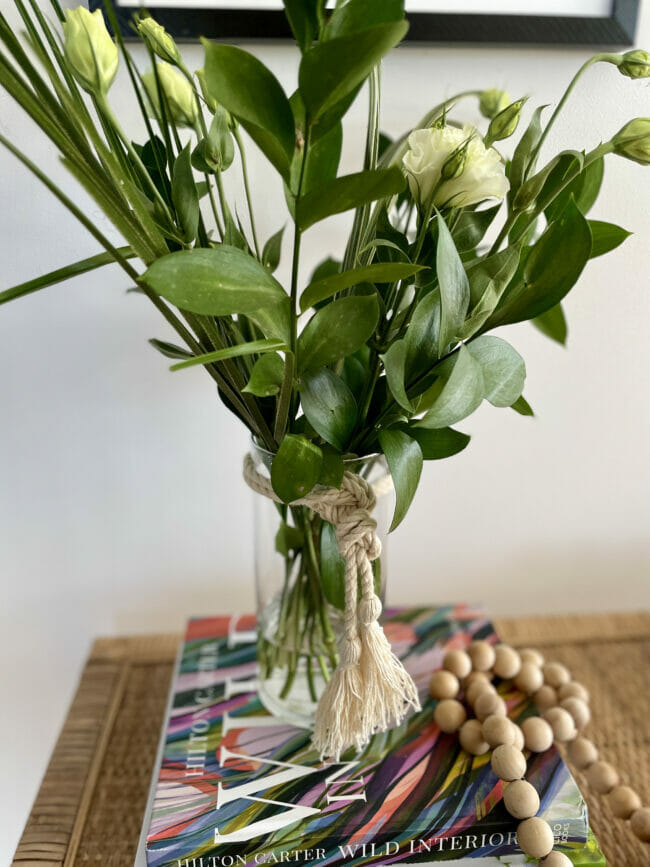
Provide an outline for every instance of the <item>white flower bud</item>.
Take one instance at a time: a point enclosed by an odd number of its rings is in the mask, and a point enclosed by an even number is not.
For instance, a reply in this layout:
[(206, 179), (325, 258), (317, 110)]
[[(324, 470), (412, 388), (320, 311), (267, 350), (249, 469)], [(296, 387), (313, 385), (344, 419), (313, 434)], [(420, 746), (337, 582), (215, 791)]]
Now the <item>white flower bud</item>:
[(91, 93), (106, 94), (116, 75), (119, 57), (117, 47), (106, 28), (102, 12), (98, 10), (92, 13), (82, 6), (71, 10), (65, 10), (66, 19), (63, 24), (64, 40), (64, 53), (66, 61), (72, 73), (83, 89)]
[(151, 17), (143, 17), (137, 20), (137, 28), (140, 35), (143, 40), (159, 58), (176, 66), (182, 57), (173, 38), (168, 34), (163, 26), (159, 24)]
[[(198, 120), (198, 108), (193, 87), (187, 80), (182, 73), (166, 62), (162, 61), (157, 64), (157, 70), (161, 88), (165, 98), (166, 110), (171, 116), (168, 120), (174, 121), (175, 125), (193, 127)], [(151, 70), (143, 75), (142, 80), (151, 103), (157, 115), (162, 115), (155, 72)]]
[(488, 89), (481, 92), (479, 106), (482, 115), (489, 119), (493, 118), (511, 103), (511, 97), (507, 92), (497, 89)]
[[(469, 124), (461, 129), (447, 126), (436, 128), (415, 130), (408, 138), (409, 149), (403, 158), (403, 166), (406, 172), (412, 195), (418, 203), (426, 205), (432, 204), (439, 208), (450, 206), (462, 207), (477, 203), (489, 198), (503, 199), (510, 187), (500, 155), (492, 148), (487, 148), (475, 129)], [(447, 178), (442, 175), (444, 165), (450, 166), (449, 160), (457, 153), (464, 148), (464, 160), (461, 173)]]
[(622, 56), (622, 61), (619, 66), (619, 71), (624, 75), (633, 79), (637, 79), (650, 77), (650, 55), (647, 51), (640, 49), (625, 52)]
[(650, 118), (636, 118), (626, 124), (612, 139), (613, 149), (616, 154), (644, 165), (650, 165)]

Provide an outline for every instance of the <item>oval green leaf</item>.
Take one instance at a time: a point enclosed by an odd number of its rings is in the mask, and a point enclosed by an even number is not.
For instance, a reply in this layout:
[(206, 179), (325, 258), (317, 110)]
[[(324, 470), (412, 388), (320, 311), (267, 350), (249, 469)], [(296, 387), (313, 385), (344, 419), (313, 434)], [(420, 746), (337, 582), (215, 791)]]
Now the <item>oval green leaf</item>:
[(339, 292), (363, 282), (378, 283), (390, 283), (405, 279), (423, 270), (424, 266), (401, 262), (388, 262), (384, 263), (376, 263), (366, 266), (353, 269), (324, 278), (311, 283), (304, 291), (300, 299), (300, 308), (302, 312)]
[(332, 302), (316, 312), (301, 334), (298, 341), (298, 369), (301, 374), (326, 366), (351, 354), (364, 345), (375, 330), (379, 316), (379, 307), (376, 297), (372, 296), (349, 296)]
[(271, 467), (271, 480), (274, 491), (284, 503), (290, 503), (305, 496), (309, 493), (319, 479), (322, 461), (322, 453), (320, 448), (303, 437), (292, 434), (287, 434), (282, 441), (277, 453), (273, 459)]
[(322, 438), (342, 453), (354, 428), (357, 418), (357, 406), (354, 396), (344, 381), (328, 368), (323, 368), (314, 373), (303, 377), (300, 390), (302, 408), (309, 423)]
[(396, 497), (395, 513), (391, 524), (390, 531), (394, 530), (402, 521), (406, 515), (417, 489), (422, 469), (423, 461), (422, 451), (418, 442), (399, 429), (389, 429), (379, 432), (379, 442), (388, 464), (394, 482)]

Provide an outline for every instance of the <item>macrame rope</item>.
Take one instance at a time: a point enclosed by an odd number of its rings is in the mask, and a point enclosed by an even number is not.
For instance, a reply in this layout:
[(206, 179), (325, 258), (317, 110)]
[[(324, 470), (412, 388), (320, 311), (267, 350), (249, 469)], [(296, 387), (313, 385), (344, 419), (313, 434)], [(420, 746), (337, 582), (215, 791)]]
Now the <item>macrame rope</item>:
[[(380, 556), (381, 544), (376, 534), (376, 522), (371, 516), (377, 499), (391, 484), (389, 475), (374, 487), (359, 475), (345, 471), (340, 489), (322, 488), (294, 501), (292, 505), (306, 506), (335, 527), (339, 550), (345, 561), (345, 608), (343, 633), (339, 642), (339, 663), (320, 698), (316, 713), (313, 741), (321, 756), (339, 758), (346, 749), (353, 746), (359, 750), (365, 746), (372, 735), (402, 721), (410, 708), (420, 709), (419, 697), (413, 680), (394, 653), (378, 621), (383, 606), (375, 592), (372, 562)], [(244, 460), (244, 479), (254, 491), (277, 502), (282, 502), (273, 490), (270, 480), (258, 472), (249, 453)], [(359, 585), (362, 597), (358, 603)]]

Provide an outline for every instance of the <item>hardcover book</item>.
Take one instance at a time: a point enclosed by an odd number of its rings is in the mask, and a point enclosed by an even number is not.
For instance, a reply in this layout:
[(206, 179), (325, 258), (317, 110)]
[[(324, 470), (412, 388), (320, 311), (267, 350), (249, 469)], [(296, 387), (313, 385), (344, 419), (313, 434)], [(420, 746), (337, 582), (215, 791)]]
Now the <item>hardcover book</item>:
[[(301, 862), (334, 865), (400, 865), (466, 861), (472, 865), (527, 862), (516, 843), (516, 823), (502, 804), (503, 784), (491, 771), (489, 756), (472, 757), (459, 747), (457, 736), (443, 734), (433, 720), (434, 701), (428, 697), (428, 681), (448, 648), (463, 648), (476, 638), (498, 641), (494, 629), (481, 611), (465, 606), (387, 610), (384, 622), (387, 637), (418, 685), (423, 709), (389, 732), (376, 735), (361, 754), (345, 754), (340, 762), (322, 761), (311, 745), (310, 732), (269, 715), (257, 697), (255, 617), (249, 616), (191, 619), (172, 686), (167, 719), (137, 863), (151, 867), (224, 867)], [(578, 865), (606, 863), (589, 831), (586, 805), (571, 775), (555, 747), (545, 753), (529, 756), (527, 776), (541, 795), (541, 815), (552, 825), (558, 845)], [(535, 711), (530, 701), (500, 685), (511, 718), (518, 722)]]

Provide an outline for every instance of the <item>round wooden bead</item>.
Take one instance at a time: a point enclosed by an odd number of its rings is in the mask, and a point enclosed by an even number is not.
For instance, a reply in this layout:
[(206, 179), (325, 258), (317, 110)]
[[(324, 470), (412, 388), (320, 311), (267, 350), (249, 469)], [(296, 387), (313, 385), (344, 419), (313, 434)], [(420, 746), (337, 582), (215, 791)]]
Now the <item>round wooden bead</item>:
[(515, 726), (507, 717), (498, 715), (490, 715), (483, 721), (482, 726), (483, 735), (488, 744), (493, 748), (503, 744), (514, 744), (516, 737)]
[(616, 817), (623, 819), (629, 819), (632, 814), (642, 806), (639, 796), (629, 786), (616, 786), (608, 795), (609, 806)]
[(443, 659), (443, 668), (452, 673), (460, 680), (469, 675), (472, 670), (472, 662), (468, 654), (463, 650), (453, 649), (446, 652)]
[(476, 671), (488, 671), (493, 667), (495, 659), (495, 652), (493, 647), (488, 642), (481, 640), (470, 642), (467, 650), (472, 662), (473, 669)]
[(494, 749), (491, 759), (491, 766), (493, 771), (501, 780), (508, 781), (520, 780), (526, 774), (526, 760), (524, 754), (511, 744), (502, 744)]
[(482, 721), (489, 716), (494, 715), (507, 716), (507, 711), (506, 704), (496, 692), (484, 691), (478, 695), (474, 705), (474, 710), (478, 719)]
[(531, 752), (538, 753), (544, 752), (550, 748), (554, 739), (553, 731), (550, 724), (545, 720), (539, 717), (533, 716), (524, 720), (521, 726), (524, 735), (525, 745)]
[(559, 700), (561, 701), (570, 697), (576, 697), (583, 700), (584, 702), (589, 703), (590, 697), (588, 690), (580, 683), (575, 681), (571, 681), (561, 685), (557, 691)]
[(570, 743), (568, 747), (568, 753), (571, 763), (579, 770), (584, 770), (597, 761), (599, 756), (598, 751), (594, 744), (586, 738), (582, 737), (578, 737)]
[(491, 674), (481, 671), (473, 671), (464, 679), (464, 686), (465, 690), (469, 689), (474, 684), (478, 682), (484, 684), (491, 685)]
[(521, 662), (520, 657), (516, 650), (508, 645), (504, 644), (496, 645), (495, 652), (495, 660), (493, 666), (493, 670), (496, 675), (503, 679), (512, 679), (517, 675), (521, 667)]
[(531, 694), (535, 693), (543, 686), (544, 678), (542, 671), (539, 666), (531, 662), (523, 662), (519, 671), (514, 679), (514, 683), (517, 688), (527, 694)]
[(565, 854), (553, 849), (545, 858), (543, 858), (538, 862), (545, 867), (572, 867), (573, 863)]
[(519, 651), (519, 653), (522, 663), (530, 662), (540, 668), (544, 665), (545, 660), (542, 654), (537, 650), (530, 648), (526, 648)]
[(564, 742), (569, 741), (575, 738), (577, 734), (573, 718), (567, 710), (559, 707), (555, 707), (548, 710), (544, 713), (544, 718), (550, 725), (553, 731), (554, 739), (559, 742)]
[(619, 774), (611, 764), (603, 761), (596, 761), (586, 771), (587, 780), (590, 786), (597, 792), (601, 794), (608, 794), (620, 781)]
[(524, 735), (520, 726), (515, 723), (513, 723), (515, 734), (515, 739), (513, 743), (516, 748), (523, 751), (525, 746), (525, 742)]
[(488, 681), (473, 681), (465, 691), (465, 696), (468, 702), (472, 706), (474, 706), (479, 695), (485, 692), (490, 692), (496, 695), (496, 688)]
[(467, 715), (464, 706), (458, 701), (454, 699), (444, 699), (437, 704), (434, 713), (434, 720), (442, 731), (446, 733), (452, 733), (458, 731), (465, 721)]
[(472, 755), (476, 756), (483, 755), (490, 749), (489, 744), (485, 741), (482, 731), (482, 725), (479, 720), (473, 719), (468, 719), (462, 726), (459, 733), (459, 740), (463, 749)]
[(504, 803), (507, 810), (510, 815), (520, 820), (530, 818), (536, 815), (540, 807), (540, 801), (539, 796), (534, 786), (526, 780), (517, 780), (508, 784), (504, 792)]
[(541, 714), (542, 713), (552, 707), (556, 706), (558, 702), (558, 698), (556, 690), (552, 687), (546, 684), (533, 694), (533, 700)]
[(578, 730), (586, 727), (591, 718), (591, 713), (589, 707), (584, 700), (574, 696), (571, 696), (560, 701), (560, 707), (568, 711), (571, 715)]
[(542, 668), (546, 683), (556, 689), (560, 687), (563, 684), (567, 683), (571, 680), (570, 673), (564, 665), (554, 662), (544, 664), (543, 669)]
[(530, 857), (540, 859), (545, 857), (552, 851), (554, 844), (554, 838), (553, 833), (548, 823), (542, 819), (537, 817), (527, 819), (520, 823), (517, 829), (517, 840), (520, 847), (524, 853)]
[(650, 842), (650, 807), (643, 807), (636, 810), (632, 815), (630, 821), (633, 833), (643, 842)]
[(429, 688), (429, 692), (432, 698), (440, 700), (456, 698), (460, 689), (460, 685), (457, 677), (449, 671), (443, 670), (434, 673), (431, 678)]

